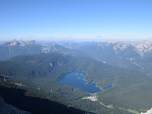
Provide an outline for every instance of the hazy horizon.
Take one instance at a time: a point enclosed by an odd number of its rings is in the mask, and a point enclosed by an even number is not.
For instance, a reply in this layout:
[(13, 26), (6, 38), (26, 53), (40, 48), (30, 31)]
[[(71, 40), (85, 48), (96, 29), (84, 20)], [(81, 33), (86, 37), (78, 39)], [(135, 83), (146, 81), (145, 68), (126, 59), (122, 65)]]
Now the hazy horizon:
[(59, 42), (57, 43), (63, 42), (63, 44), (67, 42), (68, 43), (76, 43), (91, 42), (100, 42), (115, 41), (130, 42), (138, 42), (146, 40), (152, 42), (152, 40), (146, 39), (131, 39), (133, 40), (122, 39), (118, 40), (120, 39), (112, 39), (108, 40), (108, 39), (94, 40), (91, 39), (87, 40), (78, 40), (70, 39), (72, 40), (61, 39), (57, 40), (59, 39), (55, 40), (48, 40), (34, 39), (12, 39), (8, 40), (0, 40), (0, 42), (5, 43), (5, 42), (9, 42), (15, 40), (20, 41), (18, 40), (23, 41), (33, 41), (33, 40), (40, 43), (49, 43), (50, 42), (55, 43)]

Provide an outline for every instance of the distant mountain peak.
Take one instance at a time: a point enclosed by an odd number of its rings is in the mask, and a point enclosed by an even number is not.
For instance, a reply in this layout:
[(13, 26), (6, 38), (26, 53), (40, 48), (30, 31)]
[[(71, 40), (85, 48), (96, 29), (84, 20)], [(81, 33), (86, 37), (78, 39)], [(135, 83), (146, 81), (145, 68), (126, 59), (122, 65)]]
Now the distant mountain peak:
[(13, 46), (21, 44), (22, 41), (18, 41), (15, 39), (11, 41), (3, 44), (3, 46)]
[(39, 45), (39, 43), (34, 40), (30, 41), (23, 41), (14, 39), (14, 40), (11, 41), (4, 44), (2, 45), (7, 46), (15, 46), (15, 45), (19, 46), (23, 46), (33, 44)]
[(131, 44), (123, 43), (117, 43), (117, 44), (113, 46), (114, 51), (115, 50), (120, 49), (122, 51), (129, 47), (130, 45)]
[(131, 44), (135, 47), (135, 51), (136, 51), (142, 56), (144, 55), (142, 54), (148, 53), (146, 52), (152, 51), (152, 43), (150, 41), (146, 40), (138, 42), (136, 42)]
[(111, 44), (118, 42), (117, 40), (109, 40), (105, 43), (113, 43)]
[(118, 53), (120, 49), (120, 51), (122, 51), (130, 47), (132, 47), (132, 48), (135, 52), (139, 53), (141, 57), (146, 53), (152, 51), (152, 44), (149, 40), (145, 40), (137, 42), (131, 43), (133, 42), (129, 42), (117, 41), (112, 41), (110, 40), (106, 42), (105, 45), (109, 46), (110, 43), (113, 47), (113, 51), (116, 53)]
[(19, 42), (15, 39), (11, 41), (10, 40), (10, 45), (15, 45)]
[(152, 43), (148, 40), (145, 40), (141, 41), (135, 42), (132, 44), (150, 44)]
[(38, 45), (39, 43), (34, 40), (30, 41), (25, 41), (25, 42), (27, 45), (34, 44)]

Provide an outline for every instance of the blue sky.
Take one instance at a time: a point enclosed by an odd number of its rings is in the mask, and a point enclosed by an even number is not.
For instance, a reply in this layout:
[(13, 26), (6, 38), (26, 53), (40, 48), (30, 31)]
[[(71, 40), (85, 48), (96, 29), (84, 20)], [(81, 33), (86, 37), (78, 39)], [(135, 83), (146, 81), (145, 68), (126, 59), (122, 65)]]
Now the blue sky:
[(152, 40), (152, 0), (0, 0), (0, 40), (10, 40), (14, 39), (21, 40), (96, 40), (100, 41), (107, 40)]

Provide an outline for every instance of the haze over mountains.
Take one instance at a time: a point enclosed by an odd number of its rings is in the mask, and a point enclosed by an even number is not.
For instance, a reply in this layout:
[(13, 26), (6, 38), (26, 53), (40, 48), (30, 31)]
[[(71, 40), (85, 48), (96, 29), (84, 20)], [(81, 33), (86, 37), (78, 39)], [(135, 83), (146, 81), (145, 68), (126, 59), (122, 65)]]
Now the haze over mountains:
[(52, 43), (42, 44), (35, 41), (22, 41), (12, 40), (12, 41), (5, 43), (4, 44), (0, 46), (0, 54), (4, 56), (2, 56), (1, 55), (0, 60), (5, 60), (18, 55), (36, 54), (39, 53), (50, 53), (54, 52), (61, 53), (74, 56), (85, 56), (85, 54), (80, 51), (76, 50), (71, 50), (62, 46)]
[[(144, 109), (144, 113), (145, 111), (151, 108), (152, 90), (151, 92), (152, 84), (152, 73), (151, 68), (152, 62), (152, 43), (148, 41), (134, 42), (106, 41), (108, 42), (95, 42), (73, 43), (66, 43), (62, 45), (59, 45), (51, 42), (46, 44), (39, 43), (35, 41), (21, 41), (13, 40), (13, 41), (5, 43), (0, 46), (0, 66), (0, 76), (9, 76), (9, 78), (6, 82), (0, 79), (1, 84), (0, 89), (2, 89), (0, 93), (4, 99), (10, 99), (13, 104), (13, 96), (10, 97), (8, 93), (11, 93), (13, 88), (21, 89), (25, 90), (25, 96), (31, 96), (27, 99), (31, 99), (31, 97), (36, 97), (46, 99), (57, 102), (61, 103), (60, 108), (64, 107), (63, 112), (65, 107), (72, 107), (78, 109), (82, 109), (77, 111), (82, 113), (86, 113), (86, 111), (90, 113), (94, 113), (129, 114), (135, 110), (136, 113), (142, 112)], [(89, 93), (83, 91), (79, 88), (74, 88), (68, 85), (62, 86), (58, 81), (62, 74), (67, 74), (76, 70), (86, 73), (88, 75), (84, 79), (88, 82), (93, 82), (102, 89), (112, 84), (113, 86), (112, 88), (105, 90), (101, 92), (97, 92), (98, 101), (94, 102), (88, 100), (80, 99), (84, 97), (89, 96)], [(36, 113), (36, 108), (31, 109), (27, 106), (28, 102), (21, 102), (16, 98), (17, 102), (13, 105), (20, 104), (23, 110)], [(4, 88), (10, 88), (7, 93)], [(34, 100), (33, 102), (34, 106), (36, 104), (39, 106)], [(51, 89), (55, 92), (50, 94)], [(113, 108), (106, 108), (110, 105)], [(66, 111), (69, 112), (69, 108), (66, 108)], [(55, 112), (57, 111), (52, 109), (47, 112), (49, 112), (52, 110)], [(50, 105), (51, 106), (55, 103), (51, 102)], [(43, 113), (43, 107), (41, 110)], [(72, 109), (72, 113), (73, 111), (76, 109)], [(75, 92), (72, 90), (75, 89)], [(57, 107), (54, 108), (58, 109)]]
[[(146, 41), (136, 42), (131, 42), (113, 41), (91, 43), (83, 46), (79, 46), (77, 49), (83, 52), (90, 57), (96, 60), (98, 60), (111, 65), (132, 70), (137, 70), (142, 72), (146, 72), (149, 76), (152, 73), (150, 69), (151, 67), (152, 48), (152, 44), (150, 41), (144, 40)], [(72, 44), (71, 45), (72, 47)]]
[(5, 43), (4, 44), (0, 46), (0, 54), (4, 56), (0, 56), (0, 60), (5, 60), (18, 55), (38, 54), (39, 53), (53, 53), (53, 52), (65, 54), (77, 57), (83, 56), (84, 57), (90, 57), (94, 59), (111, 65), (116, 66), (127, 69), (137, 70), (142, 72), (146, 72), (149, 75), (151, 75), (152, 71), (150, 70), (151, 66), (151, 60), (150, 62), (152, 55), (152, 44), (150, 41), (146, 40), (138, 42), (127, 42), (117, 41), (97, 42), (93, 42), (73, 43), (66, 43), (62, 45), (60, 45), (50, 42), (45, 44), (39, 43), (35, 41), (22, 41), (12, 40), (12, 41)]
[[(62, 47), (52, 42), (45, 44), (39, 43), (33, 40), (34, 41), (28, 41), (12, 40), (12, 41), (5, 43), (0, 47), (2, 54), (3, 49), (7, 51), (9, 55), (13, 53), (13, 51), (15, 51), (20, 50), (25, 52), (20, 54), (21, 53), (17, 53), (21, 55), (24, 54), (28, 54), (33, 52), (29, 52), (32, 51), (34, 52), (32, 53), (41, 53), (39, 52), (45, 53), (49, 53), (53, 52), (64, 51), (61, 53), (65, 54), (67, 53), (66, 51), (71, 51), (67, 49), (65, 49), (68, 48), (72, 50), (75, 49), (77, 49), (82, 51), (89, 54), (90, 51), (90, 55), (93, 54), (92, 50), (94, 50), (94, 53), (93, 58), (96, 54), (98, 50), (98, 53), (104, 55), (108, 55), (108, 53), (112, 52), (112, 57), (115, 56), (119, 58), (120, 59), (127, 59), (132, 60), (138, 58), (143, 59), (150, 55), (152, 52), (152, 44), (151, 42), (147, 40), (139, 42), (131, 42), (113, 41), (101, 42), (79, 43), (81, 44), (75, 43), (66, 43), (61, 46), (64, 46)], [(59, 49), (56, 49), (57, 46), (60, 47)], [(104, 52), (109, 51), (111, 52), (106, 53)], [(92, 49), (87, 51), (86, 51), (87, 49)], [(15, 48), (11, 50), (10, 50), (11, 48)], [(66, 48), (62, 48), (64, 47), (66, 47)], [(31, 47), (28, 46), (33, 46)], [(61, 48), (62, 50), (60, 50)], [(121, 56), (122, 54), (122, 58)], [(9, 50), (6, 50), (7, 49)], [(34, 50), (31, 50), (32, 49)], [(69, 53), (71, 52), (68, 52)], [(132, 54), (134, 55), (131, 55)]]
[[(149, 41), (134, 42), (134, 43), (129, 42), (113, 41), (108, 41), (104, 43), (99, 43), (95, 45), (91, 46), (90, 45), (84, 46), (79, 48), (79, 50), (86, 51), (87, 49), (91, 49), (93, 50), (88, 50), (89, 51), (93, 53), (93, 51), (95, 55), (92, 56), (95, 57), (97, 56), (97, 50), (101, 56), (101, 52), (102, 54), (102, 55), (106, 56), (111, 55), (110, 57), (117, 59), (112, 61), (116, 61), (118, 59), (122, 60), (126, 59), (131, 60), (140, 58), (141, 59), (146, 58), (144, 57), (150, 54), (151, 54), (152, 50), (152, 43)], [(110, 61), (108, 58), (107, 61)], [(99, 61), (101, 58), (100, 56)]]

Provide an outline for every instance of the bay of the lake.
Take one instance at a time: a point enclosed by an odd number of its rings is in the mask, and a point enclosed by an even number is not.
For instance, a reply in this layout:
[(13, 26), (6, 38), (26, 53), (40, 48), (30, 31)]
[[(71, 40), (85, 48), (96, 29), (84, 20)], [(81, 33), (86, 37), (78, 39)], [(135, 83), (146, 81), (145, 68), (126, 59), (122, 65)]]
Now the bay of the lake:
[(96, 87), (96, 84), (91, 82), (87, 83), (84, 79), (84, 78), (86, 75), (86, 73), (82, 72), (80, 72), (76, 70), (76, 71), (70, 73), (66, 75), (61, 77), (59, 80), (60, 84), (63, 85), (70, 85), (75, 88), (80, 88), (84, 91), (90, 93), (94, 93), (102, 91), (99, 87)]

